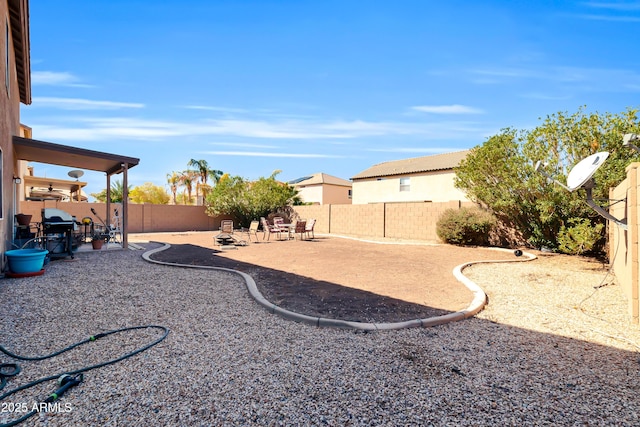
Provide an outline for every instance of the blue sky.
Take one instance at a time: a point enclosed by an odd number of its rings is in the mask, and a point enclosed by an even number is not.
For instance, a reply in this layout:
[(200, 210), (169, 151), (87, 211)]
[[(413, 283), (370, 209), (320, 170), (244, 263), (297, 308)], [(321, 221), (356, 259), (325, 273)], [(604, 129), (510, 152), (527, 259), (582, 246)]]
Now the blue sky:
[[(21, 122), (32, 127), (35, 139), (140, 158), (140, 164), (129, 172), (129, 181), (133, 186), (149, 182), (165, 186), (167, 172), (186, 170), (189, 159), (205, 159), (211, 167), (252, 180), (281, 169), (280, 180), (290, 180), (319, 171), (347, 179), (376, 163), (472, 148), (507, 126), (522, 129), (538, 126), (540, 118), (559, 111), (575, 112), (583, 105), (590, 111), (617, 113), (639, 105), (640, 85), (640, 1), (572, 1), (290, 0), (254, 0), (150, 1), (134, 0), (30, 1), (32, 89), (33, 103), (21, 109)], [(66, 179), (69, 168), (36, 164), (36, 175)], [(99, 192), (105, 185), (103, 173), (86, 172), (87, 192)]]

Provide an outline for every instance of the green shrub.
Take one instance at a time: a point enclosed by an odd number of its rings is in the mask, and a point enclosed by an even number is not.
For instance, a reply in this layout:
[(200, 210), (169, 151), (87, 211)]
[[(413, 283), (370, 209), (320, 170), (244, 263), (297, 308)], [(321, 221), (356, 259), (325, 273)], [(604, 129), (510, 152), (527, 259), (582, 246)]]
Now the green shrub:
[(445, 211), (437, 222), (436, 229), (438, 237), (447, 243), (459, 245), (473, 245), (486, 246), (489, 242), (489, 234), (497, 222), (494, 215), (486, 211), (479, 208), (463, 208), (459, 209), (449, 209)]
[(604, 225), (601, 223), (592, 225), (590, 220), (585, 218), (572, 218), (567, 221), (571, 226), (567, 227), (563, 225), (560, 229), (557, 238), (559, 251), (566, 254), (575, 255), (581, 255), (592, 251), (603, 237), (602, 232)]

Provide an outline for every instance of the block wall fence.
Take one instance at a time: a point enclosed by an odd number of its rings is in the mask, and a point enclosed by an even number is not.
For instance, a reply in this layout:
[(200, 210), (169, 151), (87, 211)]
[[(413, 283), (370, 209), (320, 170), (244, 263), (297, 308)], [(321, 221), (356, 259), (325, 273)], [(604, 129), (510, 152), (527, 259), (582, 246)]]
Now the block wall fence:
[[(640, 210), (638, 194), (640, 179), (640, 163), (632, 163), (627, 168), (627, 178), (616, 187), (610, 191), (611, 206), (610, 212), (616, 219), (626, 219), (628, 229), (624, 230), (611, 222), (608, 223), (609, 235), (609, 251), (610, 263), (617, 280), (625, 294), (628, 306), (628, 313), (634, 322), (638, 323), (640, 319), (640, 301), (639, 297), (640, 289), (639, 241), (640, 221)], [(613, 203), (618, 200), (624, 203)]]
[[(436, 223), (442, 213), (448, 209), (458, 209), (464, 206), (475, 206), (471, 202), (452, 201), (439, 203), (424, 202), (408, 203), (383, 203), (356, 205), (343, 204), (337, 205), (322, 205), (296, 206), (295, 211), (300, 218), (313, 218), (317, 220), (314, 231), (320, 233), (345, 235), (359, 237), (415, 240), (437, 242)], [(135, 204), (128, 204), (128, 233), (197, 231), (218, 230), (222, 219), (228, 219), (228, 216), (210, 217), (206, 215), (203, 206)], [(81, 203), (46, 201), (22, 201), (20, 205), (19, 213), (33, 215), (32, 222), (40, 221), (42, 208), (53, 208), (60, 209), (75, 216), (78, 220), (88, 215), (99, 224), (99, 220), (90, 212), (93, 207), (102, 219), (106, 221), (106, 203)]]
[(314, 230), (319, 233), (325, 233), (368, 238), (379, 238), (417, 240), (435, 242), (439, 240), (436, 233), (436, 223), (443, 212), (448, 209), (476, 206), (472, 202), (451, 201), (438, 203), (426, 202), (360, 204), (294, 206), (295, 210), (299, 217), (307, 219), (313, 218), (317, 220)]
[[(127, 229), (129, 233), (164, 232), (219, 230), (221, 220), (228, 218), (223, 216), (217, 217), (209, 217), (202, 206), (168, 205), (138, 204), (128, 204), (128, 225)], [(32, 222), (40, 221), (42, 216), (41, 212), (42, 208), (53, 208), (60, 209), (76, 217), (77, 221), (87, 216), (92, 218), (95, 223), (101, 223), (91, 212), (91, 208), (94, 208), (99, 216), (106, 221), (106, 203), (82, 203), (47, 201), (21, 201), (19, 213), (32, 215)]]

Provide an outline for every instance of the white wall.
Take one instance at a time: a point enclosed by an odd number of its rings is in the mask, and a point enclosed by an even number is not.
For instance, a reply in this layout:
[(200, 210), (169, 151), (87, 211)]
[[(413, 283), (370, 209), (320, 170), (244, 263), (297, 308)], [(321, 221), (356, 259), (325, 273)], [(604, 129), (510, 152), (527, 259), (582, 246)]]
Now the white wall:
[(303, 202), (308, 203), (315, 203), (322, 204), (323, 199), (322, 188), (321, 184), (316, 186), (312, 186), (298, 187), (300, 197), (302, 198)]
[[(409, 175), (395, 176), (380, 180), (374, 178), (367, 180), (357, 180), (353, 182), (353, 204), (361, 204), (387, 202), (411, 202), (420, 201), (447, 202), (452, 200), (469, 201), (464, 192), (456, 188), (453, 183), (455, 175), (454, 171), (441, 171), (417, 175)], [(410, 177), (410, 191), (400, 191), (400, 178)]]

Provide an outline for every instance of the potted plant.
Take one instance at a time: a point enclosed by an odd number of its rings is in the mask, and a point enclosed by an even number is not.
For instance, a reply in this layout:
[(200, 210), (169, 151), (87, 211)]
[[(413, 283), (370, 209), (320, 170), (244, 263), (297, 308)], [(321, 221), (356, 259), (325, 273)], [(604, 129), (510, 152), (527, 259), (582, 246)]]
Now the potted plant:
[(101, 249), (105, 241), (104, 235), (103, 234), (98, 232), (94, 232), (92, 235), (92, 239), (91, 239), (93, 250), (97, 250)]

